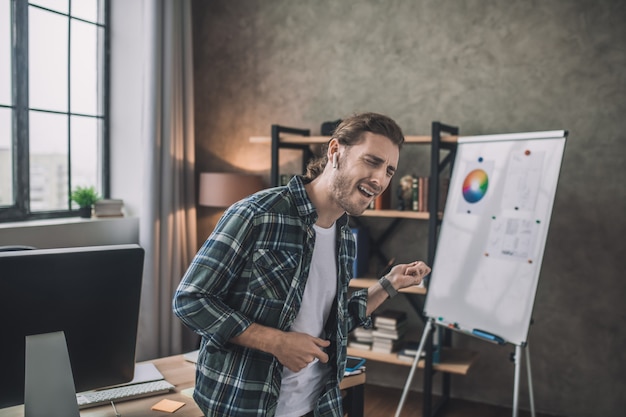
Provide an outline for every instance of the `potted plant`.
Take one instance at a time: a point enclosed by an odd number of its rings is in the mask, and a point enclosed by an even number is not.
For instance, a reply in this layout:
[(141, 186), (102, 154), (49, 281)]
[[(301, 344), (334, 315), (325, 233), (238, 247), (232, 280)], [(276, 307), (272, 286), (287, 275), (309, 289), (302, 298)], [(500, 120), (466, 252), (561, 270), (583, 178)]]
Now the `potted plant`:
[(100, 199), (100, 197), (93, 186), (91, 187), (84, 187), (78, 186), (72, 193), (70, 197), (72, 201), (76, 203), (79, 207), (79, 213), (80, 217), (85, 218), (90, 218), (93, 204)]

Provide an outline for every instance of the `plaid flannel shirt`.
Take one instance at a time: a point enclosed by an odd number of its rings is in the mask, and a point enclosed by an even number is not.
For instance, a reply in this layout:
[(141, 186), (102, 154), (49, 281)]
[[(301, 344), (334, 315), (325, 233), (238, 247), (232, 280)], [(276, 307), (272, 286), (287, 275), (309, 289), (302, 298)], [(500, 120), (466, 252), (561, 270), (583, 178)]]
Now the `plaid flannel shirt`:
[[(194, 398), (206, 416), (235, 417), (274, 416), (281, 382), (282, 365), (270, 354), (229, 343), (231, 338), (240, 334), (253, 323), (288, 331), (300, 307), (310, 265), (315, 239), (313, 226), (318, 216), (307, 194), (301, 177), (294, 177), (287, 186), (261, 191), (233, 205), (225, 212), (213, 232), (196, 255), (180, 283), (173, 300), (173, 312), (189, 327), (203, 337), (197, 365)], [(367, 290), (354, 291), (348, 299), (348, 287), (355, 255), (355, 242), (345, 214), (337, 222), (337, 263), (338, 267), (337, 296), (324, 331), (331, 344), (326, 350), (334, 370), (319, 399), (315, 416), (343, 416), (339, 383), (344, 375), (348, 333), (360, 325), (371, 326), (371, 318), (366, 316)]]

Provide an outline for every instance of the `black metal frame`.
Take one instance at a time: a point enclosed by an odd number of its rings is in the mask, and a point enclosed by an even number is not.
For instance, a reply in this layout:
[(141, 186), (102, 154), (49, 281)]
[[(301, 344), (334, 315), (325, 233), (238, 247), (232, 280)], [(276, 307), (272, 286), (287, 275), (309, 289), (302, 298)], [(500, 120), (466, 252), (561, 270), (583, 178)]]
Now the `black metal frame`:
[[(68, 26), (71, 20), (79, 20), (104, 28), (104, 45), (103, 103), (102, 114), (88, 115), (70, 112), (70, 75), (68, 71), (68, 112), (63, 112), (29, 108), (29, 94), (28, 75), (29, 71), (28, 52), (28, 29), (29, 21), (28, 14), (29, 6), (61, 15), (65, 14), (37, 5), (29, 5), (27, 0), (12, 0), (11, 24), (13, 28), (12, 57), (12, 86), (13, 105), (9, 106), (1, 105), (13, 109), (12, 114), (13, 127), (12, 138), (13, 155), (12, 159), (13, 173), (13, 206), (0, 207), (0, 221), (17, 221), (35, 219), (60, 218), (76, 216), (79, 211), (70, 209), (71, 177), (71, 165), (69, 161), (71, 149), (68, 150), (68, 210), (43, 211), (34, 213), (30, 210), (29, 123), (29, 114), (30, 110), (46, 113), (51, 113), (68, 115), (68, 135), (71, 135), (69, 115), (77, 115), (101, 120), (103, 149), (102, 160), (103, 165), (102, 180), (102, 195), (107, 198), (110, 193), (109, 118), (110, 46), (110, 1), (104, 0), (104, 23), (92, 22), (71, 16), (68, 20)], [(70, 47), (71, 35), (68, 27), (68, 48)], [(68, 53), (68, 61), (72, 58)]]
[[(428, 263), (433, 266), (440, 225), (442, 221), (439, 217), (440, 175), (447, 167), (452, 174), (452, 168), (456, 154), (457, 144), (440, 140), (443, 132), (452, 135), (458, 135), (459, 131), (458, 127), (448, 125), (435, 121), (432, 125), (431, 163), (428, 196), (429, 225), (428, 242)], [(435, 371), (433, 367), (434, 359), (433, 328), (426, 337), (426, 354), (424, 371), (423, 394), (423, 410), (422, 415), (429, 417), (437, 415), (450, 398), (451, 377), (450, 373), (442, 373), (442, 397), (433, 408), (432, 388)], [(451, 331), (439, 328), (444, 333), (441, 342), (441, 346), (451, 346)], [(441, 150), (449, 150), (448, 154), (441, 160)], [(425, 324), (427, 318), (423, 316), (423, 308), (420, 315)], [(428, 287), (429, 280), (425, 283)]]
[(300, 144), (280, 144), (280, 134), (283, 133), (305, 136), (310, 136), (310, 130), (287, 127), (278, 125), (271, 125), (271, 164), (270, 181), (273, 186), (278, 186), (280, 173), (279, 151), (281, 148), (296, 149), (303, 151), (302, 164), (302, 172), (305, 172), (307, 163), (313, 155), (308, 144), (298, 145)]

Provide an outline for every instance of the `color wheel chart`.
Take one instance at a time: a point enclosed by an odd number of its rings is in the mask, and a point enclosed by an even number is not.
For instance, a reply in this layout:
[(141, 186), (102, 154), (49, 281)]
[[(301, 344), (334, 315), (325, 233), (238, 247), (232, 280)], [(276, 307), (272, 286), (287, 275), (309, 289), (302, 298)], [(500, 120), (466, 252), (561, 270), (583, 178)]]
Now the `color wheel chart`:
[(462, 332), (475, 335), (477, 329), (496, 335), (499, 340), (518, 345), (525, 344), (528, 333), (567, 133), (563, 131), (549, 131), (496, 135), (488, 135), (459, 138), (457, 151), (424, 310), (425, 314), (436, 322)]
[(462, 191), (464, 199), (469, 203), (475, 203), (481, 200), (484, 196), (488, 188), (488, 175), (483, 169), (475, 169), (466, 176), (463, 184)]

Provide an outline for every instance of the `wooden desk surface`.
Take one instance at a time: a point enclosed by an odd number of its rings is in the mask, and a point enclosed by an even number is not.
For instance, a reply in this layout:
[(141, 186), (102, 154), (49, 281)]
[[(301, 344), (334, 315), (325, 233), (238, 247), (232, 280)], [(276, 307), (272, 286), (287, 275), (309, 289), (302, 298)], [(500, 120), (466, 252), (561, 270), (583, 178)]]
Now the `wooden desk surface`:
[[(153, 405), (165, 398), (186, 403), (183, 407), (175, 412), (176, 417), (203, 417), (203, 414), (192, 398), (181, 393), (181, 391), (194, 386), (195, 374), (195, 365), (185, 360), (182, 354), (150, 361), (155, 364), (166, 380), (175, 385), (174, 391), (166, 394), (115, 403), (116, 410), (124, 417), (142, 417), (157, 416), (162, 417), (170, 413), (150, 410)], [(81, 417), (110, 417), (115, 416), (111, 404), (79, 410)], [(0, 410), (0, 417), (24, 417), (24, 407), (22, 405)]]
[[(165, 379), (175, 386), (175, 391), (166, 394), (121, 402), (115, 402), (116, 410), (124, 417), (142, 417), (157, 416), (162, 417), (168, 413), (150, 410), (153, 405), (165, 398), (185, 403), (183, 407), (175, 412), (176, 417), (203, 417), (203, 414), (192, 398), (181, 392), (187, 389), (193, 387), (195, 383), (195, 364), (186, 361), (182, 355), (176, 355), (151, 361), (163, 375)], [(81, 410), (80, 417), (111, 417), (115, 415), (110, 404)], [(365, 383), (365, 373), (344, 378), (340, 386), (343, 390)], [(24, 417), (23, 405), (0, 410), (0, 417)]]

